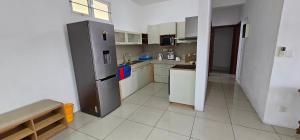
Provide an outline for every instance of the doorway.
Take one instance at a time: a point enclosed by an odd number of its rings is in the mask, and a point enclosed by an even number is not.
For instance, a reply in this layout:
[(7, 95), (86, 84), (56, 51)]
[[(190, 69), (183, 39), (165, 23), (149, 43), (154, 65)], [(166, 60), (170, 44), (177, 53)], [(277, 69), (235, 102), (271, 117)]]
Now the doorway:
[(210, 53), (210, 58), (209, 71), (212, 72), (231, 74), (236, 74), (237, 63), (238, 55), (239, 44), (240, 34), (241, 23), (237, 23), (239, 24), (233, 25), (220, 26), (212, 27), (211, 32)]

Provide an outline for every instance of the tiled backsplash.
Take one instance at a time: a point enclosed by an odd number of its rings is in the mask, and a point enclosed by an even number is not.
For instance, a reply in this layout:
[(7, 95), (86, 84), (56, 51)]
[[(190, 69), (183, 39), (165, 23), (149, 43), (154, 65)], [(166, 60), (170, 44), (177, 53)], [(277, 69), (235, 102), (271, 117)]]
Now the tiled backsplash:
[(132, 59), (136, 58), (140, 55), (143, 54), (143, 46), (141, 45), (117, 45), (116, 47), (117, 59), (117, 63), (120, 64), (124, 62), (124, 54), (128, 53), (131, 54), (132, 58)]
[[(157, 58), (158, 53), (162, 53), (163, 49), (173, 49), (173, 52), (174, 50), (176, 56), (181, 57), (179, 58), (184, 59), (184, 56), (189, 53), (194, 54), (192, 53), (196, 53), (197, 49), (196, 45), (198, 45), (195, 43), (189, 43), (185, 44), (179, 44), (176, 46), (167, 47), (158, 45), (144, 45), (144, 53), (151, 55), (152, 55), (154, 59)], [(165, 54), (166, 56), (166, 51)]]
[(194, 54), (192, 53), (196, 53), (197, 50), (196, 43), (190, 43), (186, 44), (179, 44), (176, 46), (169, 47), (165, 47), (158, 45), (118, 45), (116, 46), (117, 52), (117, 63), (120, 64), (124, 62), (124, 54), (128, 53), (129, 54), (132, 56), (132, 60), (136, 60), (140, 54), (147, 54), (153, 56), (154, 59), (156, 59), (158, 53), (162, 53), (163, 49), (173, 49), (174, 52), (175, 50), (175, 55), (180, 57), (183, 61), (185, 59), (184, 56), (189, 53)]

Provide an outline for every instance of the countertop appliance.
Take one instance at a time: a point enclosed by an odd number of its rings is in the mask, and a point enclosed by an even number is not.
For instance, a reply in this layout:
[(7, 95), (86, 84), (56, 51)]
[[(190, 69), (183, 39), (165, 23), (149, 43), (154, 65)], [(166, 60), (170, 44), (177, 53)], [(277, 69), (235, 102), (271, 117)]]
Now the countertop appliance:
[(160, 61), (164, 60), (163, 59), (163, 54), (161, 53), (159, 53), (157, 59)]
[(120, 106), (121, 102), (120, 100), (119, 85), (116, 75), (117, 69), (116, 49), (115, 45), (114, 26), (110, 24), (101, 23), (92, 21), (81, 21), (83, 22), (72, 23), (67, 25), (68, 32), (71, 51), (75, 74), (81, 111), (95, 116), (101, 117), (105, 116)]
[(170, 93), (169, 98), (170, 102), (178, 103), (183, 104), (190, 105), (194, 105), (195, 99), (195, 80), (196, 74), (195, 70), (196, 66), (194, 65), (176, 65), (170, 69), (170, 84), (169, 82)]
[(175, 55), (174, 52), (170, 51), (169, 53), (168, 51), (167, 59), (170, 60), (174, 60), (175, 59)]
[(175, 35), (161, 35), (160, 38), (160, 45), (163, 46), (174, 46), (175, 44)]

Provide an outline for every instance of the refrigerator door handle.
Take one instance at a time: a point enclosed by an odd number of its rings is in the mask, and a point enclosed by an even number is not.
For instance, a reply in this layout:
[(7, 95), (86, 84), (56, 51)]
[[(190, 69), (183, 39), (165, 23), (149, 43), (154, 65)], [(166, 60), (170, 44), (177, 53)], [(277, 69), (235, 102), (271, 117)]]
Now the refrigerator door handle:
[[(112, 75), (105, 78), (101, 79), (100, 80), (101, 81), (103, 81), (111, 79), (115, 77), (116, 77), (116, 75)], [(99, 80), (98, 80), (98, 81), (99, 81)]]

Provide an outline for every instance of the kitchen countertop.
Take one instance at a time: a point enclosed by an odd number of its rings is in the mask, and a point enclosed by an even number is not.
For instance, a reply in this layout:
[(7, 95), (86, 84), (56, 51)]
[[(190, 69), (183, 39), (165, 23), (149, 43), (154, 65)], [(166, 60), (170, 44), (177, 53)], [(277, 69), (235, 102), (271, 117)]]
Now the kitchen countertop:
[(183, 60), (179, 61), (171, 60), (165, 60), (159, 61), (161, 60), (152, 59), (154, 60), (149, 60), (142, 62), (141, 62), (134, 64), (131, 65), (131, 68), (134, 69), (150, 64), (150, 63), (155, 64), (160, 64), (175, 65), (191, 65), (191, 64), (186, 62)]
[(193, 70), (193, 72), (196, 68), (196, 65), (176, 65), (174, 66), (170, 69), (174, 69), (185, 70)]
[(186, 65), (192, 65), (189, 63), (185, 62), (185, 60), (178, 61), (172, 60), (161, 60), (163, 61), (153, 59), (152, 61), (151, 59), (151, 63), (156, 64), (168, 64), (175, 65), (179, 64)]

